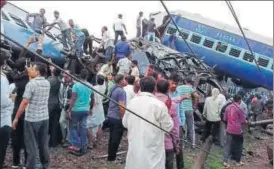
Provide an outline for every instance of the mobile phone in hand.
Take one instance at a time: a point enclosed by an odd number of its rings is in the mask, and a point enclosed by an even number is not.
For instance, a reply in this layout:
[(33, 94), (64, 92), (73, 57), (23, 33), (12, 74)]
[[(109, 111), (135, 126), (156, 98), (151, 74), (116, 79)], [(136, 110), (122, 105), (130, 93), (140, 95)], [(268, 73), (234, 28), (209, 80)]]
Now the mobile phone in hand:
[(31, 62), (29, 57), (28, 59), (27, 57), (26, 62), (26, 67), (30, 67), (31, 66), (30, 63)]

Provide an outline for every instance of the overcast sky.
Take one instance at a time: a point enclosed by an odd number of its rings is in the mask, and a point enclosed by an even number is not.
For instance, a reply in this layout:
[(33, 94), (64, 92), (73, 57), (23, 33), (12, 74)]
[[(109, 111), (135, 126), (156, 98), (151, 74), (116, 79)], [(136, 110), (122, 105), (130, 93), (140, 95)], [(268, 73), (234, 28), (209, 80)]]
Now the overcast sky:
[[(53, 11), (57, 9), (60, 13), (60, 16), (65, 20), (72, 19), (82, 28), (87, 28), (90, 32), (92, 34), (99, 36), (101, 27), (105, 25), (111, 28), (114, 21), (119, 13), (124, 14), (124, 21), (128, 29), (129, 37), (135, 36), (136, 32), (135, 28), (136, 18), (140, 10), (143, 11), (146, 18), (150, 12), (164, 11), (164, 9), (159, 1), (104, 1), (12, 1), (12, 3), (30, 12), (38, 12), (40, 8), (46, 8), (46, 17), (50, 23), (53, 19)], [(273, 38), (273, 1), (237, 1), (239, 2), (232, 1), (232, 3), (242, 26), (254, 32)], [(183, 10), (194, 13), (197, 13), (214, 20), (223, 22), (237, 27), (237, 25), (224, 1), (169, 1), (165, 2), (170, 11), (175, 10)], [(112, 30), (111, 32), (113, 36)]]

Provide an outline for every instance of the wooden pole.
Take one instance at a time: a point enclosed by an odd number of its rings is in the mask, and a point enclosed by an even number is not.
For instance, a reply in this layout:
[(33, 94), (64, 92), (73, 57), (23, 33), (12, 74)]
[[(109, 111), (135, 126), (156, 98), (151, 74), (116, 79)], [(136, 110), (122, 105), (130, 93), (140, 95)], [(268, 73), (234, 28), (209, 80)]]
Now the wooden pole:
[[(212, 136), (209, 137), (208, 139), (206, 140), (206, 143), (204, 144), (203, 149), (199, 154), (196, 160), (195, 161), (194, 165), (192, 166), (192, 169), (202, 169), (202, 167), (204, 166), (204, 163), (205, 163), (206, 159), (207, 158), (208, 154), (207, 152), (210, 152), (210, 150), (213, 143)], [(205, 151), (207, 151), (206, 153)], [(205, 150), (205, 151), (202, 151)]]

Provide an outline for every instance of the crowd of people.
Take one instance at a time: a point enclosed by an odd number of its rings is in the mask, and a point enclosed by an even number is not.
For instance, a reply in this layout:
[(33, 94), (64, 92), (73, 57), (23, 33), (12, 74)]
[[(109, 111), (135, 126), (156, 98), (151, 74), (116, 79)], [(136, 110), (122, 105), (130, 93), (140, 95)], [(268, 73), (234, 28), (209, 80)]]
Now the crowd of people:
[[(100, 46), (104, 48), (107, 62), (95, 76), (95, 83), (88, 82), (89, 72), (85, 69), (80, 71), (80, 81), (75, 81), (69, 76), (70, 70), (63, 72), (54, 67), (50, 67), (50, 73), (47, 72), (47, 65), (36, 61), (30, 65), (26, 65), (25, 58), (21, 56), (15, 63), (16, 67), (10, 79), (1, 70), (1, 90), (0, 169), (4, 164), (6, 151), (10, 137), (12, 141), (13, 162), (12, 168), (26, 167), (28, 169), (36, 169), (36, 159), (39, 153), (42, 169), (48, 168), (50, 161), (49, 147), (56, 147), (59, 143), (71, 153), (77, 156), (85, 155), (91, 149), (96, 148), (102, 137), (103, 132), (109, 131), (108, 150), (108, 156), (107, 160), (111, 163), (115, 162), (117, 153), (123, 134), (127, 131), (128, 150), (126, 160), (126, 169), (139, 169), (143, 168), (158, 169), (173, 169), (173, 162), (176, 158), (177, 169), (184, 169), (183, 146), (183, 141), (187, 140), (191, 143), (191, 147), (195, 148), (197, 142), (195, 135), (194, 111), (198, 110), (199, 94), (194, 88), (190, 77), (182, 78), (175, 71), (165, 80), (153, 65), (149, 65), (144, 76), (140, 76), (137, 60), (132, 60), (130, 47), (125, 38), (126, 28), (122, 20), (122, 15), (119, 15), (117, 20), (114, 24), (115, 38), (114, 44), (111, 42), (107, 26), (102, 28), (102, 40)], [(248, 111), (247, 105), (242, 101), (243, 96), (235, 93), (232, 103), (218, 88), (213, 88), (211, 95), (206, 98), (203, 110), (203, 115), (206, 121), (201, 139), (203, 143), (212, 133), (214, 144), (224, 147), (224, 166), (229, 167), (229, 159), (235, 160), (239, 166), (243, 164), (242, 160), (243, 138), (243, 125), (247, 123)], [(51, 24), (47, 24), (44, 16), (45, 10), (41, 9), (40, 14), (32, 15), (35, 19), (31, 25), (38, 30), (51, 29), (56, 23), (62, 31), (62, 42), (76, 52), (77, 56), (82, 56), (83, 51), (82, 47), (85, 39), (84, 33), (70, 19), (69, 26), (61, 19), (58, 11), (54, 12), (56, 20)], [(148, 39), (152, 41), (155, 36), (155, 24), (152, 18), (148, 26)], [(258, 99), (253, 99), (252, 111), (259, 113), (263, 110), (258, 108)], [(144, 13), (140, 12), (137, 21), (137, 36), (141, 36), (140, 21)], [(24, 150), (25, 161), (21, 164), (20, 149)], [(1, 57), (1, 68), (7, 58)], [(162, 129), (156, 127), (142, 119), (146, 119)], [(121, 41), (117, 42), (119, 36), (121, 36)], [(133, 112), (142, 117), (137, 117)], [(100, 95), (105, 94), (108, 98)], [(221, 141), (225, 137), (225, 141)]]

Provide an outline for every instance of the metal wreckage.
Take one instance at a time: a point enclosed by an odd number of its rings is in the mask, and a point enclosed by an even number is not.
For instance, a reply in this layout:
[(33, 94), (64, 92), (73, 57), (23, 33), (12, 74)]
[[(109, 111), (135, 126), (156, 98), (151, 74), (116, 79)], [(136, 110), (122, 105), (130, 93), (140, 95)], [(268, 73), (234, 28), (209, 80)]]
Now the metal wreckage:
[[(153, 64), (158, 72), (166, 79), (172, 72), (177, 72), (180, 76), (185, 77), (191, 77), (193, 84), (194, 88), (196, 89), (200, 96), (198, 109), (195, 113), (195, 119), (198, 132), (202, 130), (201, 126), (204, 124), (204, 121), (201, 113), (203, 109), (203, 105), (206, 97), (209, 96), (212, 88), (215, 87), (221, 90), (221, 87), (218, 81), (216, 81), (216, 77), (212, 77), (211, 68), (206, 65), (188, 53), (180, 53), (159, 43), (145, 40), (142, 38), (135, 38), (128, 41), (130, 43), (132, 51), (132, 58), (138, 61), (138, 65), (140, 70), (140, 74), (143, 75), (146, 69), (149, 64)], [(84, 68), (88, 69), (91, 74), (90, 79), (91, 81), (102, 65), (106, 63), (102, 52), (93, 50), (90, 54), (79, 59), (74, 55), (70, 53), (65, 50), (60, 51), (66, 56), (66, 63), (62, 66), (74, 71), (76, 75)], [(26, 50), (21, 44), (22, 49), (20, 53), (17, 51), (12, 51), (13, 45), (16, 44), (20, 47), (19, 43), (14, 41), (12, 45), (7, 42), (12, 40), (11, 39), (7, 40), (1, 39), (1, 54), (4, 53), (10, 56), (8, 63), (4, 68), (7, 73), (13, 69), (15, 60), (19, 57), (14, 55), (21, 55), (23, 49)], [(94, 42), (100, 43), (100, 39), (91, 36), (89, 46), (90, 49), (94, 49), (92, 48)], [(39, 60), (39, 57), (30, 55), (32, 56), (31, 60)]]

